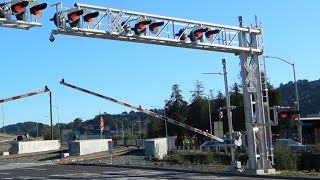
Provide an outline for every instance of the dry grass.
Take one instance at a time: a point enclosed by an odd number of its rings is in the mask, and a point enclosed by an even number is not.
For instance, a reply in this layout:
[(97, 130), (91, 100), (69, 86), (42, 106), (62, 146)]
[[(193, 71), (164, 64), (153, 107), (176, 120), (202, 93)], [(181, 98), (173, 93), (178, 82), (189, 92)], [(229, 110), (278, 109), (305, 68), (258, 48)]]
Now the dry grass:
[(320, 177), (320, 172), (310, 171), (296, 171), (284, 170), (282, 171), (278, 171), (282, 173), (278, 175), (286, 176), (301, 177), (306, 177), (304, 176), (313, 177)]
[(16, 135), (8, 134), (6, 134), (0, 133), (0, 152), (7, 152), (9, 151), (11, 147), (11, 142), (9, 141), (13, 141), (16, 137)]
[(0, 133), (0, 141), (9, 140), (13, 140), (18, 136), (10, 134), (6, 134)]

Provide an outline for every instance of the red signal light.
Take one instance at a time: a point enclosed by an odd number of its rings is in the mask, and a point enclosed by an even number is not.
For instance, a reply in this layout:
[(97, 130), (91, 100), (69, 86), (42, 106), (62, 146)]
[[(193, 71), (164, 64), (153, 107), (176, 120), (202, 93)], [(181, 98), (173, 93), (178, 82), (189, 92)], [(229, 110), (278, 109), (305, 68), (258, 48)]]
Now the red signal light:
[(281, 119), (295, 119), (298, 113), (299, 115), (301, 111), (283, 111), (278, 113), (278, 118)]
[(78, 18), (80, 17), (75, 13), (74, 13), (72, 14), (71, 14), (67, 17), (69, 17), (69, 20), (74, 21)]
[(151, 20), (151, 22), (149, 26), (149, 29), (152, 34), (156, 34), (158, 31), (159, 27), (163, 25), (165, 23), (163, 21), (159, 22), (155, 21), (156, 20)]
[(209, 41), (213, 39), (213, 35), (218, 33), (221, 31), (217, 29), (213, 30), (209, 29), (205, 34), (205, 35), (207, 39), (208, 41), (209, 39)]
[(68, 21), (71, 27), (77, 27), (79, 23), (80, 17), (84, 12), (84, 10), (78, 10), (74, 8), (71, 9), (67, 12), (69, 12), (67, 18), (68, 16)]
[(197, 31), (193, 34), (197, 37), (201, 37), (203, 34), (202, 32)]
[(150, 31), (156, 31), (157, 29), (157, 27), (153, 27), (155, 26), (151, 27), (150, 26)]
[(145, 25), (141, 22), (137, 24), (138, 29), (140, 30), (145, 29)]
[(29, 3), (28, 1), (18, 0), (13, 0), (11, 3), (11, 10), (14, 15), (15, 15), (17, 20), (21, 20), (24, 21), (26, 17), (25, 12), (25, 7), (27, 7)]
[(146, 31), (146, 25), (150, 24), (152, 22), (151, 20), (147, 20), (143, 18), (139, 18), (137, 21), (137, 23), (135, 25), (134, 29), (133, 29), (136, 35), (140, 35)]
[(296, 118), (296, 114), (290, 114), (290, 119), (295, 119)]
[(288, 116), (289, 115), (285, 113), (281, 113), (280, 116), (281, 119), (286, 119)]
[(192, 42), (196, 42), (198, 39), (202, 38), (204, 31), (205, 33), (208, 29), (209, 28), (205, 28), (198, 26), (196, 26), (190, 33), (189, 37)]
[(24, 9), (27, 5), (28, 7), (29, 2), (27, 1), (22, 1), (20, 2), (19, 2), (15, 4), (14, 3), (11, 7), (13, 13), (17, 14), (23, 12)]
[(94, 12), (92, 13), (91, 11), (87, 10), (85, 10), (83, 17), (83, 19), (85, 23), (92, 24), (94, 19), (94, 18), (98, 17), (99, 13), (100, 12)]
[(23, 7), (21, 5), (17, 5), (13, 7), (13, 12), (16, 13), (20, 13), (22, 11)]
[(47, 3), (38, 4), (37, 2), (32, 2), (32, 6), (31, 4), (32, 7), (30, 9), (30, 13), (36, 17), (38, 18), (41, 17), (42, 13), (42, 10), (46, 8), (47, 7)]

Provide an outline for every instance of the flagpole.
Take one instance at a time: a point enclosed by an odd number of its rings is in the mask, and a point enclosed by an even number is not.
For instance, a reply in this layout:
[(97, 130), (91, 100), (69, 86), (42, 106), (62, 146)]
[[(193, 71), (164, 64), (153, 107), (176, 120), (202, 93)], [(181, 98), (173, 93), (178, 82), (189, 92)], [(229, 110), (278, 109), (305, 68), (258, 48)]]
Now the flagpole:
[(99, 109), (100, 119), (100, 137), (102, 140), (102, 120), (103, 122), (102, 117)]

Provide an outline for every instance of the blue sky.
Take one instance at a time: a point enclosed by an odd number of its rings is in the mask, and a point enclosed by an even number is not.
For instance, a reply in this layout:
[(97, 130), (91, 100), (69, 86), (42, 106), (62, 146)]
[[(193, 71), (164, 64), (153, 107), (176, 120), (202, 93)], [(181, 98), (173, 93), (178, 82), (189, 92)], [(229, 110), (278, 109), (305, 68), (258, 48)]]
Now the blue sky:
[[(237, 77), (240, 69), (238, 57), (229, 54), (143, 44), (57, 35), (54, 44), (48, 40), (51, 30), (55, 28), (54, 24), (49, 20), (55, 12), (54, 8), (48, 7), (39, 21), (44, 25), (40, 28), (33, 28), (27, 31), (14, 29), (0, 28), (1, 48), (1, 69), (0, 73), (1, 85), (0, 99), (35, 91), (42, 89), (47, 85), (53, 92), (53, 105), (59, 107), (60, 121), (66, 123), (73, 121), (77, 116), (86, 120), (92, 118), (100, 111), (115, 114), (132, 110), (127, 108), (66, 87), (58, 83), (63, 78), (70, 83), (134, 105), (140, 105), (148, 110), (152, 106), (164, 106), (164, 100), (170, 97), (172, 84), (179, 84), (185, 100), (189, 101), (196, 81), (203, 82), (207, 93), (211, 88), (216, 92), (223, 89), (223, 77), (218, 75), (203, 75), (204, 72), (222, 72), (221, 58), (227, 59), (228, 78), (229, 84), (240, 81)], [(296, 64), (297, 79), (319, 80), (318, 68), (320, 64), (316, 59), (319, 49), (318, 23), (320, 15), (318, 9), (320, 2), (311, 0), (306, 3), (296, 0), (268, 1), (227, 1), (221, 2), (209, 0), (197, 1), (155, 1), (141, 0), (137, 1), (127, 0), (120, 1), (84, 0), (80, 1), (66, 0), (62, 3), (67, 7), (72, 7), (75, 2), (119, 9), (180, 18), (234, 26), (238, 26), (238, 16), (242, 15), (244, 19), (244, 25), (249, 26), (254, 23), (254, 18), (256, 14), (263, 25), (265, 50), (266, 55), (280, 57)], [(1, 104), (4, 110), (5, 125), (28, 121), (38, 121), (49, 124), (49, 97), (47, 93), (41, 95)], [(293, 80), (292, 66), (275, 59), (267, 59), (267, 71), (271, 84), (278, 87), (280, 83), (286, 83)], [(57, 122), (57, 109), (53, 108), (53, 122)], [(46, 2), (51, 5), (57, 1)]]

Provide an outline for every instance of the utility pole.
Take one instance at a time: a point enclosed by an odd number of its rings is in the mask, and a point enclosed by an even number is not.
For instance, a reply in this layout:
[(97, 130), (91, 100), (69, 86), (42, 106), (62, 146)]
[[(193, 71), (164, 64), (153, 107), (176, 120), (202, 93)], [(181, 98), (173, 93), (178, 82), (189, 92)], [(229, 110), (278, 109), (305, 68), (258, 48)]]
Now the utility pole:
[(49, 94), (50, 100), (50, 116), (51, 130), (51, 140), (53, 140), (53, 127), (52, 112), (52, 94), (50, 90)]
[(142, 138), (141, 135), (141, 127), (140, 122), (141, 124), (140, 117), (141, 116), (138, 116), (139, 120), (138, 119), (139, 126), (139, 130), (140, 142)]
[[(57, 111), (58, 125), (57, 124), (58, 131), (58, 135), (60, 135), (60, 125), (59, 122), (60, 122), (59, 118), (60, 120), (59, 115), (59, 107), (56, 106)], [(61, 138), (61, 137), (60, 136), (60, 138)]]
[(122, 122), (122, 138), (124, 141), (124, 133), (123, 124), (123, 120)]
[[(167, 121), (163, 121), (165, 122), (165, 126), (166, 136), (168, 139), (168, 132), (167, 125)], [(165, 99), (165, 105), (163, 111), (163, 115), (166, 116), (166, 110), (165, 112), (166, 106), (167, 101)]]
[(212, 121), (211, 108), (211, 104), (210, 100), (211, 100), (210, 96), (208, 94), (208, 102), (209, 116), (209, 120), (210, 126), (209, 124), (210, 130), (211, 135), (213, 133), (212, 130)]
[(37, 140), (39, 136), (39, 119), (38, 117), (37, 130)]
[[(227, 114), (228, 122), (229, 132), (231, 143), (233, 139), (233, 131), (232, 116), (230, 100), (230, 94), (228, 88), (227, 72), (226, 67), (226, 60), (224, 59), (222, 59), (223, 71), (224, 78), (225, 92), (226, 96)], [(231, 146), (231, 160), (232, 160), (231, 164), (231, 168), (236, 168), (235, 156), (234, 151), (234, 146)]]
[(134, 127), (134, 122), (132, 125), (132, 136), (134, 133), (133, 129)]
[(116, 121), (116, 131), (117, 137), (119, 135), (118, 132), (118, 126)]
[(5, 124), (4, 121), (5, 123), (4, 116), (4, 109), (2, 104), (2, 112), (3, 126), (3, 136), (5, 139)]

